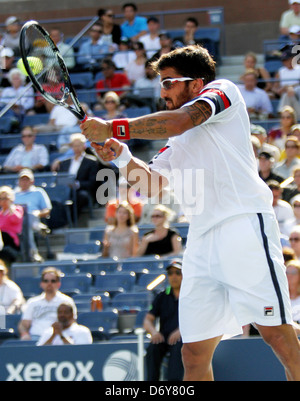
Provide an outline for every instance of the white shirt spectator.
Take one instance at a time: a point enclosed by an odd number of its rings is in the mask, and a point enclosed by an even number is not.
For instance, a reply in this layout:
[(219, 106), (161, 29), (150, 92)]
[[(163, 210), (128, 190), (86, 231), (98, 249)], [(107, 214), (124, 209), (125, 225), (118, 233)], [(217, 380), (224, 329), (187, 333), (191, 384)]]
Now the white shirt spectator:
[(61, 127), (73, 127), (77, 125), (78, 123), (78, 119), (68, 110), (63, 107), (56, 105), (58, 106), (54, 106), (50, 113), (49, 119), (58, 129)]
[(24, 300), (22, 292), (20, 288), (17, 284), (10, 280), (6, 278), (5, 277), (2, 284), (0, 284), (0, 305), (4, 307), (6, 311), (7, 312), (12, 304), (13, 302), (17, 301), (17, 304), (21, 306), (24, 302)]
[(239, 88), (246, 104), (247, 109), (253, 109), (257, 110), (261, 113), (267, 114), (271, 114), (273, 110), (273, 108), (270, 100), (266, 92), (260, 88), (256, 87), (252, 90), (251, 91), (246, 89), (243, 85), (240, 85)]
[[(25, 88), (26, 87), (22, 86), (17, 89), (16, 89), (12, 87), (8, 87), (3, 89), (0, 100), (0, 104), (7, 104), (9, 103), (23, 93)], [(21, 106), (26, 112), (34, 107), (34, 92), (32, 88), (30, 88), (26, 93), (26, 95), (22, 96), (16, 103), (16, 105)]]
[[(92, 344), (93, 341), (91, 332), (86, 326), (78, 325), (75, 321), (70, 327), (62, 331), (62, 335), (68, 340), (70, 344), (75, 345), (79, 345)], [(54, 328), (50, 327), (44, 331), (36, 345), (41, 346), (49, 340), (53, 333), (53, 329)], [(64, 345), (63, 341), (59, 335), (56, 335), (53, 341), (52, 340), (52, 345)]]
[(279, 225), (280, 231), (281, 233), (286, 235), (289, 236), (292, 230), (296, 223), (296, 222), (293, 210), (291, 206), (288, 202), (285, 201), (281, 199), (277, 201), (277, 205), (273, 207)]
[(33, 168), (34, 166), (41, 165), (45, 167), (49, 164), (49, 156), (47, 148), (43, 145), (33, 144), (31, 151), (26, 151), (25, 145), (21, 144), (13, 148), (7, 157), (4, 163), (4, 167), (8, 168), (12, 168), (16, 166), (21, 166), (29, 168)]

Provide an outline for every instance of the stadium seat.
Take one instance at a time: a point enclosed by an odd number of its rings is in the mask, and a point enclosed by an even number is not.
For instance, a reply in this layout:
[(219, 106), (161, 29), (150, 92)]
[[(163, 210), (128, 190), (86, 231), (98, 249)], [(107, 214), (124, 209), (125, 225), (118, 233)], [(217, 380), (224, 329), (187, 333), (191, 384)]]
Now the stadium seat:
[(88, 274), (82, 274), (66, 275), (62, 278), (60, 291), (69, 295), (77, 294), (81, 293), (85, 293), (89, 292), (92, 284), (92, 278), (91, 274), (86, 273)]
[(148, 309), (150, 306), (153, 299), (153, 294), (149, 291), (145, 292), (141, 292), (135, 293), (132, 292), (128, 293), (122, 293), (116, 294), (114, 298), (112, 299), (111, 306), (116, 308), (120, 310), (133, 308)]
[(21, 318), (21, 314), (14, 314), (12, 315), (6, 315), (5, 320), (6, 318), (6, 329), (0, 329), (0, 338), (1, 340), (12, 339), (17, 339), (19, 336), (18, 329), (18, 325)]
[(120, 273), (99, 275), (95, 277), (95, 282), (94, 286), (95, 290), (102, 291), (108, 291), (109, 293), (113, 293), (123, 291), (131, 291), (134, 287), (136, 279), (135, 273), (132, 272), (128, 273)]
[(93, 88), (94, 84), (93, 78), (93, 74), (90, 72), (79, 72), (77, 73), (75, 72), (71, 73), (70, 72), (70, 77), (72, 84), (75, 88), (76, 89), (88, 89)]
[[(85, 312), (90, 312), (91, 310), (91, 301), (93, 296), (92, 292), (88, 294), (76, 294), (72, 297), (75, 303), (77, 308), (78, 314)], [(108, 309), (111, 305), (111, 301), (110, 294), (107, 292), (102, 292), (97, 294), (97, 296), (101, 296), (101, 299), (104, 311)]]
[(151, 113), (151, 108), (147, 106), (143, 107), (138, 107), (136, 108), (132, 107), (125, 109), (124, 113), (125, 112), (127, 114), (128, 118), (131, 118), (140, 117)]
[(23, 127), (28, 126), (33, 126), (41, 124), (46, 124), (49, 122), (49, 118), (50, 114), (46, 113), (42, 113), (44, 114), (26, 115), (24, 116), (23, 123)]
[(6, 341), (5, 339), (1, 345), (2, 346), (6, 346), (4, 347), (11, 346), (16, 346), (18, 347), (23, 346), (21, 347), (28, 346), (34, 346), (36, 345), (36, 341), (34, 340), (22, 341), (19, 339), (7, 339)]
[(40, 277), (20, 277), (16, 279), (16, 283), (21, 289), (25, 298), (27, 299), (31, 297), (39, 295), (42, 291), (40, 287)]
[[(63, 185), (56, 185), (54, 186), (49, 186), (45, 188), (46, 191), (52, 203), (53, 208), (50, 215), (50, 219), (47, 220), (47, 224), (50, 229), (57, 228), (61, 227), (67, 224), (71, 227), (73, 226), (71, 210), (73, 203), (72, 197), (73, 198), (71, 189), (67, 186)], [(58, 214), (59, 211), (64, 215)]]
[(0, 133), (3, 134), (7, 134), (11, 132), (12, 122), (12, 118), (10, 117), (1, 117), (0, 124)]
[(92, 243), (74, 244), (67, 244), (64, 249), (65, 254), (66, 253), (83, 254), (96, 254), (100, 252), (100, 245), (99, 241), (97, 241)]
[(108, 339), (113, 334), (118, 333), (118, 314), (114, 312), (110, 311), (104, 311), (100, 312), (92, 312), (80, 313), (77, 320), (78, 324), (88, 327), (91, 331), (94, 339), (100, 339), (98, 340)]
[(103, 271), (108, 273), (111, 272), (116, 272), (118, 268), (119, 265), (117, 261), (113, 260), (109, 261), (107, 261), (100, 259), (96, 259), (98, 260), (82, 261), (78, 261), (77, 266), (78, 270), (82, 273), (89, 273), (93, 275), (97, 275), (101, 273)]
[[(162, 274), (158, 273), (145, 273), (140, 276), (137, 281), (135, 288), (136, 291), (145, 291), (147, 290), (147, 286), (151, 283)], [(166, 282), (167, 282), (166, 278), (166, 274), (162, 273), (165, 276), (161, 283), (160, 283), (152, 289), (156, 292), (163, 290), (166, 286)]]

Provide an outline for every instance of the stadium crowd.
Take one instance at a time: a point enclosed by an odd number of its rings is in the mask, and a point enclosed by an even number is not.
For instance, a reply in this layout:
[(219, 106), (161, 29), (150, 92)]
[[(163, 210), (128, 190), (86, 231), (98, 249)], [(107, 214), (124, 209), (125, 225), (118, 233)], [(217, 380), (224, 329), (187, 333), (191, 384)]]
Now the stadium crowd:
[[(25, 211), (29, 234), (30, 262), (43, 262), (36, 243), (36, 235), (51, 236), (50, 229), (67, 226), (70, 222), (51, 185), (41, 188), (35, 181), (35, 176), (43, 172), (67, 173), (74, 178), (66, 184), (72, 204), (71, 223), (75, 224), (85, 207), (91, 211), (97, 206), (96, 193), (99, 186), (96, 177), (99, 170), (109, 168), (118, 178), (118, 173), (113, 166), (97, 159), (87, 141), (79, 132), (79, 123), (74, 116), (63, 108), (51, 105), (32, 89), (7, 112), (10, 122), (7, 132), (0, 128), (2, 138), (14, 134), (18, 141), (10, 151), (1, 149), (1, 176), (16, 174), (16, 187), (2, 186), (0, 190), (0, 227), (2, 239), (0, 245), (0, 305), (5, 306), (7, 314), (23, 313), (17, 337), (40, 340), (38, 344), (65, 344), (76, 337), (78, 344), (92, 342), (89, 331), (76, 323), (76, 302), (60, 294), (60, 277), (55, 269), (43, 271), (41, 283), (43, 294), (32, 300), (25, 299), (22, 289), (8, 278), (10, 264), (21, 260)], [(284, 255), (289, 255), (286, 265), (295, 322), (299, 323), (300, 297), (299, 289), (300, 271), (300, 66), (294, 63), (293, 45), (300, 44), (300, 1), (289, 0), (290, 9), (284, 13), (279, 25), (278, 50), (266, 56), (281, 63), (275, 72), (263, 67), (257, 67), (257, 57), (252, 51), (245, 54), (244, 71), (237, 83), (245, 100), (251, 122), (251, 138), (260, 176), (268, 185), (273, 194), (273, 205), (280, 229)], [(168, 31), (161, 31), (159, 19), (152, 15), (147, 19), (138, 15), (138, 9), (134, 3), (123, 4), (124, 22), (120, 25), (115, 23), (112, 9), (99, 10), (99, 21), (93, 25), (88, 34), (74, 49), (69, 46), (60, 26), (50, 30), (50, 34), (57, 46), (62, 51), (76, 88), (87, 113), (107, 119), (130, 117), (130, 112), (146, 107), (149, 112), (164, 109), (159, 96), (160, 90), (159, 79), (151, 69), (151, 61), (177, 47), (201, 43), (196, 34), (199, 27), (198, 20), (191, 16), (184, 21), (181, 37), (173, 38)], [(123, 259), (155, 255), (162, 259), (182, 255), (184, 240), (179, 232), (172, 228), (172, 224), (185, 221), (170, 192), (166, 197), (170, 203), (164, 204), (163, 195), (152, 208), (121, 180), (117, 188), (120, 197), (102, 205), (105, 211), (103, 219), (104, 234), (101, 245), (101, 259)], [(0, 34), (1, 55), (4, 65), (0, 78), (0, 109), (23, 92), (27, 79), (16, 66), (19, 56), (18, 38), (21, 25), (17, 17), (11, 16), (5, 22), (7, 32)], [(45, 303), (47, 299), (51, 301), (51, 315), (37, 331), (32, 319), (34, 302)], [(55, 133), (55, 144), (38, 142), (40, 137)], [(144, 224), (151, 226), (143, 237), (140, 229)], [(145, 142), (128, 143), (132, 147), (145, 146)], [(252, 330), (247, 327), (245, 336)]]

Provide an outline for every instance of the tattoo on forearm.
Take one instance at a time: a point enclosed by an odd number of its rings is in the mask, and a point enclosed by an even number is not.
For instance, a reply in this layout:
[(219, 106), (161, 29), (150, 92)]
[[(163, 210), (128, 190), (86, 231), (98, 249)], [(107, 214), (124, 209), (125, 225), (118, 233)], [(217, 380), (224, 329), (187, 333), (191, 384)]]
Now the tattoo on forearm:
[(211, 106), (206, 102), (202, 101), (198, 102), (197, 102), (190, 106), (184, 108), (185, 110), (189, 115), (191, 119), (194, 126), (197, 126), (205, 122), (211, 116), (212, 112)]
[(141, 120), (137, 120), (133, 122), (131, 122), (130, 127), (130, 132), (135, 134), (144, 138), (147, 137), (151, 138), (155, 136), (162, 136), (166, 135), (167, 131), (166, 127), (168, 119), (162, 119), (161, 117), (157, 117), (157, 118), (152, 115), (151, 117), (146, 120), (145, 119)]

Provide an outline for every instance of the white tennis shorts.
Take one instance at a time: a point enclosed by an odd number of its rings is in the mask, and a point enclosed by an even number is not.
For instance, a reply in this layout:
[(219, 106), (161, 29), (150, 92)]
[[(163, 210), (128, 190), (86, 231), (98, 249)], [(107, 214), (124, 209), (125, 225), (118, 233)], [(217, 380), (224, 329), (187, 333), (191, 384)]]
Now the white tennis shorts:
[(274, 214), (247, 214), (232, 218), (215, 227), (200, 237), (190, 231), (186, 250), (183, 260), (183, 279), (180, 293), (179, 310), (179, 321), (182, 338), (184, 343), (196, 342), (224, 335), (234, 336), (242, 333), (241, 327), (250, 323), (256, 323), (265, 326), (276, 326), (284, 324), (292, 324), (288, 286), (279, 235), (279, 228)]

